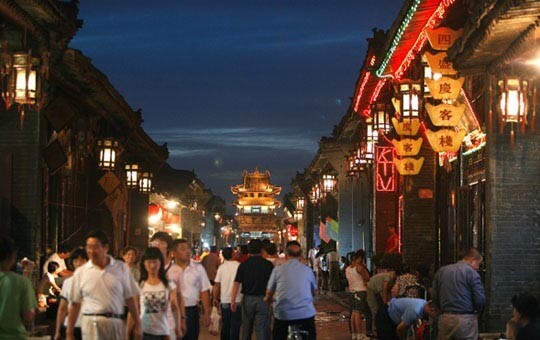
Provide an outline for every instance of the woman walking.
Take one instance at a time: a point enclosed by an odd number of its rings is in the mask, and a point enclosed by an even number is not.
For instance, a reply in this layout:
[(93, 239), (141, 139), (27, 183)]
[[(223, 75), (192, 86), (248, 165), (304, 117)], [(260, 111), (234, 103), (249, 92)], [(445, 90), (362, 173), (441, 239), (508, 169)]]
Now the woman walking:
[[(150, 340), (157, 340), (181, 338), (183, 334), (181, 330), (180, 313), (176, 292), (176, 285), (166, 279), (163, 256), (158, 248), (152, 247), (148, 247), (142, 256), (140, 268), (141, 275), (140, 280), (140, 306), (143, 334), (143, 339)], [(170, 305), (176, 321), (176, 325), (175, 334), (170, 334), (173, 327), (169, 327), (169, 322), (167, 316), (167, 307)]]

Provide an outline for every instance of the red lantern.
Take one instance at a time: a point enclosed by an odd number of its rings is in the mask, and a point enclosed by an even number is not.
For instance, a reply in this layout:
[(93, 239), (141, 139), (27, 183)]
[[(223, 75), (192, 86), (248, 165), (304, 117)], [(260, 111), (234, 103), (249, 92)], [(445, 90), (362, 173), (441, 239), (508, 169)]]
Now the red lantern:
[(148, 205), (148, 215), (150, 216), (157, 215), (161, 209), (159, 205), (153, 203)]

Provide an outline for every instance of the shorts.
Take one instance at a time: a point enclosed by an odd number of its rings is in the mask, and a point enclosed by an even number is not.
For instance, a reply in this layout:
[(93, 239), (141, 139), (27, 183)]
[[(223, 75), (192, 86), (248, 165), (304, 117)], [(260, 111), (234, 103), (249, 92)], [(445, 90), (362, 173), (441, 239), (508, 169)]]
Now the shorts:
[(356, 291), (354, 292), (349, 292), (350, 302), (350, 308), (352, 311), (356, 311), (361, 312), (364, 310), (364, 305), (366, 302), (367, 296), (367, 292), (365, 291)]

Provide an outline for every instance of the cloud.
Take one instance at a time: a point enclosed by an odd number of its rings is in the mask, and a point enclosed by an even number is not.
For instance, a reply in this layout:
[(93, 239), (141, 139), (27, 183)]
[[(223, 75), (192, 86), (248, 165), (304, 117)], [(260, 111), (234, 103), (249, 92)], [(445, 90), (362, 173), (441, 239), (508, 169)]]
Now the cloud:
[(167, 142), (171, 156), (199, 156), (215, 154), (220, 150), (229, 149), (233, 150), (241, 148), (248, 151), (261, 150), (270, 150), (309, 152), (314, 153), (318, 147), (317, 143), (323, 131), (312, 130), (299, 132), (297, 128), (264, 128), (252, 127), (224, 128), (205, 128), (177, 128), (147, 129), (150, 136), (157, 141), (162, 142)]

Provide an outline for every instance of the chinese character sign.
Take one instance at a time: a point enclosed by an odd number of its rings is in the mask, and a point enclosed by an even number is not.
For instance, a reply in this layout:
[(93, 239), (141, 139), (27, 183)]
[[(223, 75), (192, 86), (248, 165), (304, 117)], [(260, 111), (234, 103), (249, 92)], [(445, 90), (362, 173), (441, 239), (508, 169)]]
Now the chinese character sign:
[(428, 103), (425, 106), (427, 112), (430, 118), (432, 123), (436, 126), (443, 126), (452, 127), (457, 126), (463, 115), (465, 111), (466, 105), (462, 104), (457, 106), (448, 104), (432, 105)]
[(394, 158), (394, 162), (398, 171), (402, 175), (417, 175), (420, 171), (422, 167), (424, 160), (424, 156), (417, 159), (409, 157), (401, 158), (403, 159)]
[(446, 52), (443, 52), (432, 54), (426, 51), (425, 55), (428, 62), (429, 67), (431, 68), (433, 72), (438, 73), (445, 75), (454, 75), (458, 72), (453, 68), (453, 64), (445, 59), (447, 55)]
[(428, 129), (426, 131), (426, 135), (431, 146), (435, 152), (457, 152), (459, 149), (464, 138), (466, 134), (465, 130), (456, 131), (451, 129), (442, 129), (435, 132)]
[(464, 78), (463, 77), (456, 79), (451, 78), (447, 77), (442, 77), (437, 80), (425, 79), (426, 83), (434, 99), (456, 99), (460, 92), (464, 82)]
[(401, 156), (414, 156), (418, 154), (422, 145), (423, 138), (415, 139), (405, 138), (399, 141), (394, 139), (393, 138), (392, 142), (398, 155)]
[(376, 160), (377, 158), (376, 179), (376, 190), (380, 192), (393, 192), (395, 189), (395, 172), (393, 148), (391, 147), (377, 147), (377, 153)]
[(463, 33), (463, 29), (457, 30), (453, 30), (447, 27), (441, 27), (434, 29), (429, 29), (426, 31), (430, 45), (437, 50), (447, 50), (453, 45), (457, 38), (459, 38)]
[(403, 136), (403, 135), (408, 136), (413, 136), (417, 134), (421, 124), (419, 119), (405, 119), (401, 122), (394, 117), (392, 119), (392, 123), (398, 135)]

